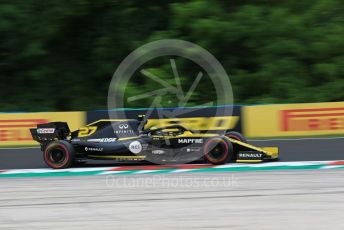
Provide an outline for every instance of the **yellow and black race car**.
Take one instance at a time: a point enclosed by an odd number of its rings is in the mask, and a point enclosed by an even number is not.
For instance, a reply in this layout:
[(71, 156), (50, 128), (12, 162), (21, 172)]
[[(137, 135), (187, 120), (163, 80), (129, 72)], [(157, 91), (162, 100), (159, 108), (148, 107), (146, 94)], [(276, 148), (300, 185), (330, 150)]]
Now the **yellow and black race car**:
[(260, 162), (278, 159), (278, 147), (256, 147), (248, 144), (246, 140), (240, 133), (232, 131), (224, 134), (212, 133), (202, 133), (191, 130), (179, 125), (174, 125), (158, 128), (144, 129), (146, 122), (143, 116), (137, 119), (109, 120), (100, 120), (85, 126), (71, 133), (66, 122), (54, 122), (37, 125), (37, 129), (30, 129), (33, 139), (40, 143), (44, 159), (48, 166), (57, 169), (72, 167), (74, 165), (87, 162), (90, 159), (110, 159), (132, 161), (144, 160), (159, 164), (184, 163), (202, 160), (214, 164), (224, 164), (228, 162)]

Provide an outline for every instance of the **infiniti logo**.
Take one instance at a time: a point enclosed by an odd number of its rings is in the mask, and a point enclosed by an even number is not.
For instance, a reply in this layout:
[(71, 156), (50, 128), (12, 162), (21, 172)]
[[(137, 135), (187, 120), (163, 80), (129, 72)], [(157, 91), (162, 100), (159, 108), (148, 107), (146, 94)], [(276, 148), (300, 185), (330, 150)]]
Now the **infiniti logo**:
[(121, 129), (127, 129), (128, 128), (128, 124), (120, 124), (119, 127)]

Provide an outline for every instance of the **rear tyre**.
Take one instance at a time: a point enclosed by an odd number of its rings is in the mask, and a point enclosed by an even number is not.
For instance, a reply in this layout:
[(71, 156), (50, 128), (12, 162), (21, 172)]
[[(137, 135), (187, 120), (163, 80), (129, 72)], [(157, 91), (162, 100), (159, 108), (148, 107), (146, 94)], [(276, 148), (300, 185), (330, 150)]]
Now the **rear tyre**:
[(204, 157), (206, 161), (212, 164), (218, 165), (227, 163), (232, 157), (233, 153), (233, 146), (231, 142), (223, 138), (219, 137), (209, 139), (205, 144), (204, 149)]
[(65, 141), (54, 141), (47, 145), (43, 154), (44, 160), (48, 166), (54, 169), (60, 169), (67, 168), (71, 167), (74, 161), (75, 155), (73, 147), (69, 142)]
[(232, 131), (228, 132), (224, 135), (226, 136), (233, 139), (246, 143), (247, 143), (247, 139), (240, 133), (235, 131)]

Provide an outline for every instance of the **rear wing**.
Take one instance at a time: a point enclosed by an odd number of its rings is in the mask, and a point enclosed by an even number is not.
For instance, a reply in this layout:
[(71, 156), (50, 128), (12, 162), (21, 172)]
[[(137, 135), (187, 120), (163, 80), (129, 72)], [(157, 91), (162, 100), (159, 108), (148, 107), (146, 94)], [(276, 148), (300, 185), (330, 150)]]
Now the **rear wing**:
[(39, 124), (38, 123), (37, 128), (34, 128), (30, 129), (31, 134), (33, 139), (34, 140), (40, 143), (53, 141), (56, 140), (64, 140), (70, 134), (70, 130), (67, 123), (65, 122), (51, 122), (49, 123), (43, 124)]

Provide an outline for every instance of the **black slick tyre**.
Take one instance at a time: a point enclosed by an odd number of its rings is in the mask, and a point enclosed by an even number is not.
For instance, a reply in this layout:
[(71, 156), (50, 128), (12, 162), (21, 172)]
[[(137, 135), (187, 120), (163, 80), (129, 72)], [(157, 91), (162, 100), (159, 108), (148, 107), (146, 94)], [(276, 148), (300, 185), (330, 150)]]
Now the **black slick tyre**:
[(246, 143), (247, 143), (247, 139), (240, 133), (235, 131), (232, 131), (228, 132), (224, 135), (226, 136), (233, 139)]
[(204, 157), (206, 161), (212, 164), (218, 165), (227, 163), (232, 157), (233, 153), (233, 146), (231, 142), (226, 139), (222, 137), (216, 137), (208, 139), (204, 146)]
[(44, 151), (43, 156), (45, 163), (50, 167), (54, 169), (60, 169), (67, 168), (71, 167), (74, 161), (75, 156), (73, 147), (69, 142), (65, 141), (56, 141), (49, 143), (46, 147)]

